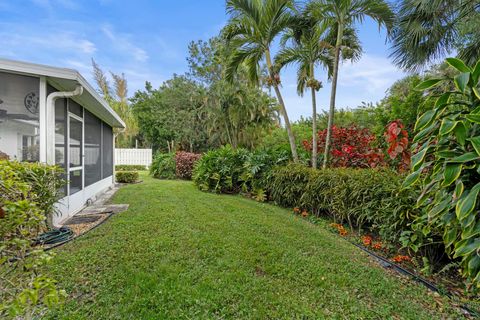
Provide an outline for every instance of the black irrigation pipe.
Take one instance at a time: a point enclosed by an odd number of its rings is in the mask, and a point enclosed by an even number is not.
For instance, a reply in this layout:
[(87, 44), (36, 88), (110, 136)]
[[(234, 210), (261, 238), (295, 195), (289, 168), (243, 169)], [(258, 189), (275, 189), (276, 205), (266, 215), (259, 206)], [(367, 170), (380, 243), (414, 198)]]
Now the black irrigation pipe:
[[(434, 284), (422, 277), (385, 258), (379, 255), (363, 246), (348, 239), (341, 238), (348, 242), (360, 249), (372, 257), (380, 261), (380, 264), (386, 268), (391, 268), (397, 272), (407, 276), (419, 283), (423, 285), (430, 290), (438, 293), (447, 297), (453, 301), (458, 303), (450, 292), (446, 292), (442, 291)], [(472, 316), (476, 317), (480, 317), (480, 310), (476, 310), (471, 308), (462, 302), (459, 306), (462, 309)], [(338, 235), (333, 232), (330, 233)]]

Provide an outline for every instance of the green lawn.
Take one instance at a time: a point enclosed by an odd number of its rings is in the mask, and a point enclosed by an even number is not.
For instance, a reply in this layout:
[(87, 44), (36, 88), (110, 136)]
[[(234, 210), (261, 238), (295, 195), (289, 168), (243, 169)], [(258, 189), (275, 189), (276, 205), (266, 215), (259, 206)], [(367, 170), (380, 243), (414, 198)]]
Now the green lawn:
[(114, 198), (114, 203), (130, 203), (130, 210), (113, 217), (97, 229), (58, 250), (52, 272), (61, 287), (67, 290), (69, 297), (63, 310), (53, 312), (49, 317), (64, 319), (319, 319), (326, 318), (345, 319), (432, 319), (449, 317), (444, 304), (438, 305), (426, 289), (389, 273), (369, 260), (365, 254), (345, 241), (320, 227), (294, 216), (287, 210), (266, 204), (261, 204), (239, 196), (214, 195), (198, 191), (191, 182), (154, 180), (145, 176), (143, 183), (122, 188)]

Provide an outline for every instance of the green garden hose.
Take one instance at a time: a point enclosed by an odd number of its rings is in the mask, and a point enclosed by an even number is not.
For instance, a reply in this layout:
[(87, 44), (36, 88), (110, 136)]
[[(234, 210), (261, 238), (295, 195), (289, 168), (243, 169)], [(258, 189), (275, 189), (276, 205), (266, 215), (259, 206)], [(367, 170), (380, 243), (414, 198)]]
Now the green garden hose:
[(70, 228), (63, 226), (63, 227), (46, 232), (42, 234), (35, 239), (35, 244), (38, 245), (47, 245), (56, 244), (68, 241), (74, 237), (74, 233), (73, 232)]

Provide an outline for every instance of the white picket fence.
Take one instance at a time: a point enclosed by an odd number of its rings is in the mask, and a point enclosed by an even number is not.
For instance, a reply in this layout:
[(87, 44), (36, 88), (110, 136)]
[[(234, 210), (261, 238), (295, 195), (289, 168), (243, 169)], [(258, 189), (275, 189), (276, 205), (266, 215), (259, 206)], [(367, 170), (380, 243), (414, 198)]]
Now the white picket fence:
[(152, 149), (115, 149), (115, 165), (141, 165), (149, 167), (152, 162)]

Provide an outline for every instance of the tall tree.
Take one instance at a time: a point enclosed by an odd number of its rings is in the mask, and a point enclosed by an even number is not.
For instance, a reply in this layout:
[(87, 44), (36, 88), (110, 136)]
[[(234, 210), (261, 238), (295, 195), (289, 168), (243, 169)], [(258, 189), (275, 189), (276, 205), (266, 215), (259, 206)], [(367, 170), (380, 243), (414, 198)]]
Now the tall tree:
[(378, 23), (380, 27), (385, 26), (389, 32), (393, 26), (394, 19), (394, 15), (388, 3), (383, 0), (315, 0), (309, 4), (309, 9), (314, 17), (318, 20), (318, 23), (336, 29), (336, 36), (334, 54), (334, 62), (331, 93), (330, 100), (329, 117), (325, 147), (323, 168), (326, 168), (328, 164), (331, 140), (331, 133), (334, 120), (336, 95), (340, 60), (345, 41), (345, 30), (349, 28), (353, 30), (356, 23), (362, 23), (368, 16)]
[(105, 73), (96, 62), (92, 58), (93, 75), (98, 88), (98, 91), (125, 123), (126, 127), (124, 130), (114, 129), (116, 146), (119, 147), (127, 148), (136, 146), (136, 140), (138, 133), (138, 126), (135, 118), (132, 113), (128, 98), (128, 88), (127, 81), (123, 73), (120, 75), (110, 72), (113, 83), (113, 89), (111, 88), (110, 83)]
[(402, 0), (398, 6), (396, 23), (392, 33), (392, 52), (391, 56), (396, 64), (400, 67), (409, 70), (418, 70), (456, 50), (459, 57), (463, 59), (469, 64), (474, 65), (480, 58), (480, 2), (476, 0)]
[[(315, 68), (320, 66), (327, 70), (328, 78), (332, 78), (333, 56), (335, 29), (329, 30), (324, 26), (320, 26), (304, 12), (298, 19), (298, 23), (282, 37), (283, 48), (277, 56), (275, 62), (281, 68), (290, 64), (296, 64), (298, 68), (297, 71), (297, 91), (300, 96), (303, 96), (305, 89), (310, 87), (312, 102), (312, 141), (313, 145), (317, 145), (317, 118), (316, 93), (322, 86), (321, 82), (315, 78)], [(346, 49), (342, 53), (342, 58), (347, 59), (357, 59), (361, 53), (361, 47), (359, 41), (352, 29), (348, 29), (344, 32), (346, 37), (345, 44)], [(317, 169), (317, 148), (312, 148), (312, 167)], [(289, 43), (291, 46), (284, 46)]]
[(249, 79), (253, 83), (258, 84), (261, 73), (260, 62), (265, 61), (267, 67), (268, 73), (267, 83), (273, 87), (278, 101), (288, 135), (292, 156), (295, 162), (299, 161), (295, 139), (282, 95), (280, 91), (280, 78), (278, 70), (274, 67), (271, 48), (273, 41), (295, 21), (292, 12), (294, 9), (294, 4), (292, 0), (227, 0), (226, 4), (227, 10), (231, 17), (227, 25), (224, 30), (224, 34), (233, 50), (226, 72), (226, 78), (231, 81), (235, 76), (240, 65), (245, 65)]

